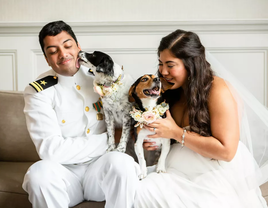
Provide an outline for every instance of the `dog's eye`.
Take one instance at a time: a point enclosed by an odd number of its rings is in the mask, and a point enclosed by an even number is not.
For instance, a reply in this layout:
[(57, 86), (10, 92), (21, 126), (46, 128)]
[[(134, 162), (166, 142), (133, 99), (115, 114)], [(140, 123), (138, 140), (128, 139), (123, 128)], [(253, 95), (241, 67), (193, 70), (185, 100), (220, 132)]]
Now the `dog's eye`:
[(146, 78), (142, 78), (141, 81), (144, 82), (148, 81), (148, 78), (144, 77)]

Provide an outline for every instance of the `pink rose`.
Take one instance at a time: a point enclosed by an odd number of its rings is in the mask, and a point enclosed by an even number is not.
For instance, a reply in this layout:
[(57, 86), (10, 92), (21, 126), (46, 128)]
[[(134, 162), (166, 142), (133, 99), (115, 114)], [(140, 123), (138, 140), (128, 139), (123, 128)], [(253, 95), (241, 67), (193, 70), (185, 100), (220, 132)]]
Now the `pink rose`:
[(156, 115), (152, 112), (148, 111), (149, 112), (144, 112), (142, 115), (143, 119), (148, 123), (152, 123), (153, 122), (157, 119)]

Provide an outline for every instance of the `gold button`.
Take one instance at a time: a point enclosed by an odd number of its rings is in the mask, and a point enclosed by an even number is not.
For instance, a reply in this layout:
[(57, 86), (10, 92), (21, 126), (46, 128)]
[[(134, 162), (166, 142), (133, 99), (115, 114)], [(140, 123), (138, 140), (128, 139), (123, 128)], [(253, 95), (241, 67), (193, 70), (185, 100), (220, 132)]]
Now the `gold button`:
[(91, 133), (90, 132), (90, 129), (87, 129), (87, 134)]
[(86, 113), (87, 112), (89, 111), (89, 107), (87, 105), (85, 108)]
[(78, 85), (76, 86), (77, 90), (80, 90), (82, 88)]
[(63, 125), (65, 122), (65, 120), (62, 120)]

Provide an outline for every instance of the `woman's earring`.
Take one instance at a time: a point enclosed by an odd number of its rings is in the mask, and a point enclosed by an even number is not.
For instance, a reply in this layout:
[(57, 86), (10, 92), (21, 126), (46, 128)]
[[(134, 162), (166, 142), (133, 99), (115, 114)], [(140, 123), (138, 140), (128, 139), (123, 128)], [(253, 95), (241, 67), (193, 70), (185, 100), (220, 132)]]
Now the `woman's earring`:
[(191, 78), (189, 77), (191, 76), (188, 76), (188, 80), (189, 82)]

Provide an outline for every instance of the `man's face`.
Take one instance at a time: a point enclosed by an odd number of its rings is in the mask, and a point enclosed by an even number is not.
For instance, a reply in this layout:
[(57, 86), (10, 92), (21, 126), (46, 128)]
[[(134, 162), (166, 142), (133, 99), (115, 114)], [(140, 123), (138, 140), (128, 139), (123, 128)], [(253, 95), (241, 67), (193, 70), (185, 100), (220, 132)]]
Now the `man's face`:
[(73, 76), (78, 70), (77, 66), (77, 62), (78, 54), (81, 49), (79, 43), (77, 47), (77, 45), (75, 41), (67, 32), (63, 31), (62, 32), (55, 36), (46, 36), (43, 41), (44, 41), (44, 49), (46, 57), (46, 60), (49, 66), (51, 66), (54, 71), (59, 74), (66, 76)]

